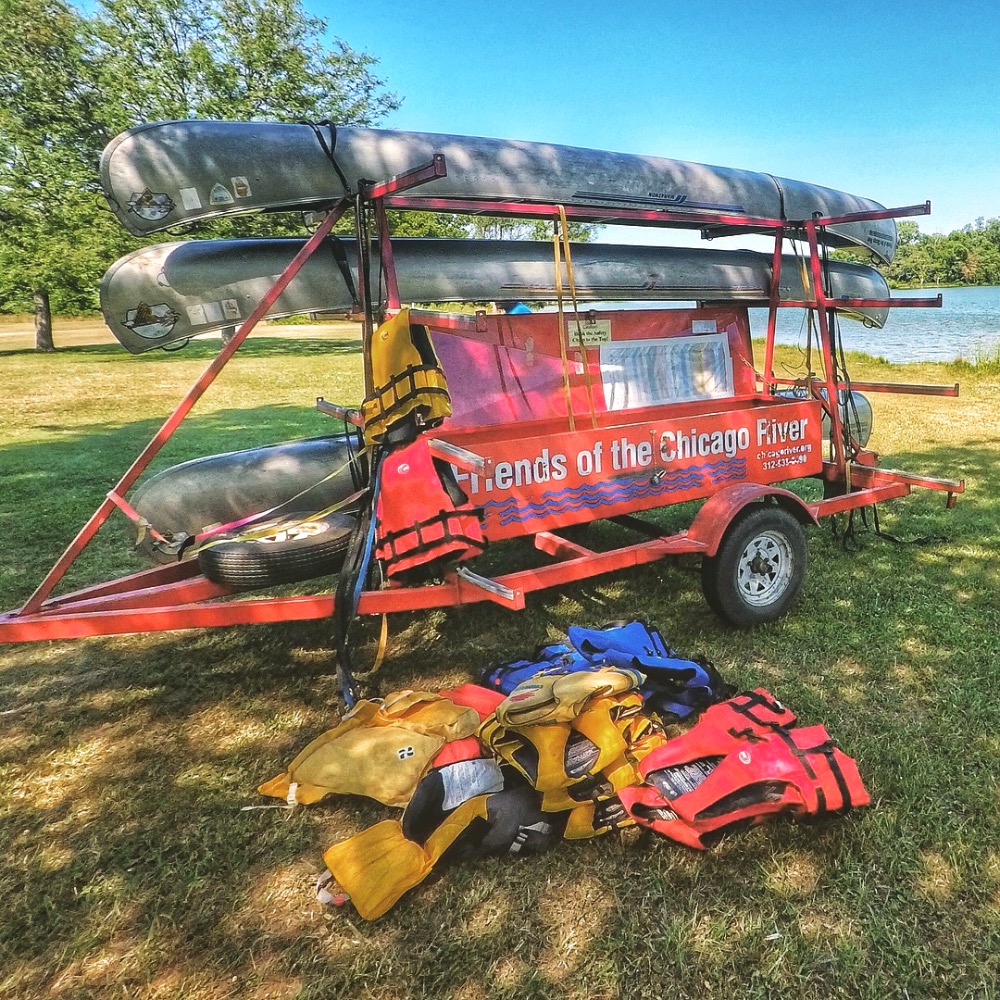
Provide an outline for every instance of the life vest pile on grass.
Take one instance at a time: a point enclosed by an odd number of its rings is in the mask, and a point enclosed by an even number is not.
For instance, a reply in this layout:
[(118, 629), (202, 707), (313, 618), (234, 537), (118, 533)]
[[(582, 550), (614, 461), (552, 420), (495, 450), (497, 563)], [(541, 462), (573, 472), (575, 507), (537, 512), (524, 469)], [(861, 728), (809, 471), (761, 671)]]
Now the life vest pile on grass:
[[(634, 620), (598, 628), (570, 628), (569, 643), (542, 646), (531, 656), (489, 668), (480, 682), (440, 692), (400, 691), (379, 700), (359, 701), (338, 726), (309, 743), (284, 772), (258, 789), (291, 805), (314, 803), (332, 794), (360, 794), (404, 809), (400, 820), (386, 820), (329, 848), (323, 855), (329, 873), (344, 892), (321, 891), (321, 899), (351, 901), (363, 919), (378, 919), (437, 866), (483, 857), (542, 853), (558, 840), (590, 838), (637, 824), (690, 848), (706, 851), (725, 835), (786, 813), (795, 819), (841, 813), (870, 803), (855, 761), (839, 750), (822, 725), (798, 727), (796, 716), (763, 688), (736, 695), (708, 662), (680, 658), (652, 626)], [(680, 736), (667, 737), (668, 726), (698, 713), (698, 720)]]

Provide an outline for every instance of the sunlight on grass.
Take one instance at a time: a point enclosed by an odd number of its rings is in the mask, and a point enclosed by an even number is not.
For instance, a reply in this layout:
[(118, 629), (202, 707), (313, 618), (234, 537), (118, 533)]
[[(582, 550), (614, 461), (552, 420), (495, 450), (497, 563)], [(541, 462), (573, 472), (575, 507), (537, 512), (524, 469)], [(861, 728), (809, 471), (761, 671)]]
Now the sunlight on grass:
[(539, 915), (546, 928), (546, 937), (538, 960), (538, 971), (548, 980), (555, 983), (563, 983), (576, 972), (585, 958), (591, 942), (601, 933), (612, 906), (612, 902), (598, 880), (592, 876), (584, 876), (570, 883), (560, 878), (550, 880), (538, 902)]
[(800, 852), (794, 852), (787, 856), (775, 858), (767, 875), (767, 885), (778, 894), (790, 898), (809, 896), (816, 891), (823, 873), (822, 868), (813, 856)]
[(925, 895), (939, 901), (945, 900), (951, 897), (957, 889), (957, 875), (953, 867), (940, 852), (929, 850), (922, 852), (921, 861), (923, 870), (919, 876), (917, 882), (919, 890)]
[[(1000, 390), (995, 374), (969, 371), (959, 399), (877, 394), (875, 442), (888, 466), (939, 476), (965, 475), (970, 491), (948, 512), (939, 495), (920, 494), (883, 506), (882, 525), (905, 540), (896, 545), (863, 528), (846, 548), (826, 524), (810, 532), (810, 573), (794, 614), (748, 633), (722, 626), (702, 601), (696, 562), (659, 564), (533, 595), (520, 615), (490, 605), (390, 617), (389, 654), (377, 673), (363, 675), (365, 694), (459, 684), (489, 665), (564, 638), (566, 627), (642, 615), (685, 655), (707, 655), (733, 684), (768, 687), (808, 725), (821, 723), (859, 764), (873, 808), (817, 825), (775, 823), (731, 837), (703, 856), (636, 830), (586, 843), (561, 844), (543, 858), (486, 860), (449, 869), (408, 895), (381, 921), (365, 925), (349, 910), (321, 909), (312, 890), (324, 847), (397, 812), (351, 797), (297, 810), (239, 811), (262, 800), (255, 789), (338, 717), (328, 621), (9, 646), (0, 652), (0, 846), (9, 864), (0, 873), (1, 995), (15, 997), (410, 997), (524, 1000), (560, 997), (987, 997), (1000, 977), (1000, 851), (996, 850), (1000, 745), (1000, 439), (993, 416)], [(5, 553), (0, 581), (5, 609), (24, 598), (218, 348), (201, 342), (179, 354), (129, 358), (109, 344), (62, 350), (54, 357), (6, 353), (9, 392), (0, 433)], [(360, 357), (349, 337), (324, 341), (310, 327), (298, 336), (264, 335), (230, 366), (159, 458), (156, 467), (217, 451), (328, 432), (331, 424), (312, 409), (316, 394), (355, 404), (360, 397)], [(79, 579), (104, 579), (136, 564), (123, 523), (103, 532)], [(885, 366), (869, 359), (851, 364), (856, 379), (953, 383), (957, 369), (943, 365)], [(514, 546), (493, 546), (483, 559), (493, 573), (539, 557)], [(358, 662), (371, 663), (378, 622), (357, 623)], [(690, 523), (690, 509), (667, 508), (655, 518), (675, 531)], [(616, 529), (603, 525), (580, 533), (603, 544)]]

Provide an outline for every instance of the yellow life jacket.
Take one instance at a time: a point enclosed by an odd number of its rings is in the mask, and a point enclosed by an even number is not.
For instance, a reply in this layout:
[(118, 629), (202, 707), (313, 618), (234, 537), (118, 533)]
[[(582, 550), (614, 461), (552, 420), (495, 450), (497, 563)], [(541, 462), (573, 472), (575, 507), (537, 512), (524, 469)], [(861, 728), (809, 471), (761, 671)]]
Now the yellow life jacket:
[(356, 794), (368, 796), (390, 806), (402, 806), (408, 802), (418, 782), (446, 742), (471, 736), (479, 725), (479, 718), (473, 709), (458, 706), (433, 693), (407, 690), (392, 693), (382, 702), (360, 700), (337, 727), (317, 737), (294, 758), (287, 770), (259, 787), (260, 793), (287, 800), (290, 805), (315, 803), (329, 794)]
[(442, 422), (452, 411), (447, 382), (426, 328), (421, 325), (411, 325), (409, 309), (404, 309), (376, 329), (370, 347), (372, 378), (374, 390), (362, 403), (362, 413), (365, 422), (364, 435), (368, 446), (380, 442), (391, 429), (406, 417), (419, 418), (425, 426), (432, 427)]
[(387, 912), (404, 893), (424, 880), (447, 849), (475, 818), (487, 819), (487, 795), (481, 795), (465, 801), (452, 812), (422, 845), (405, 838), (401, 822), (387, 819), (331, 847), (322, 855), (329, 871), (347, 893), (361, 916), (367, 920), (374, 920)]

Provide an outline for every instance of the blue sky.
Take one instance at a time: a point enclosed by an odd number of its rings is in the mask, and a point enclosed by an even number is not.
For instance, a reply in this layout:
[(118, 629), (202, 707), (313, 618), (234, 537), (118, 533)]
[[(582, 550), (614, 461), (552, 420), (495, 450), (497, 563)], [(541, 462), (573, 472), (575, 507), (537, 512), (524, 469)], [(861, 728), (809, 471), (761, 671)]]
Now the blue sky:
[(685, 2), (576, 2), (382, 0), (371, 5), (328, 0), (304, 0), (304, 8), (329, 20), (330, 33), (381, 60), (377, 71), (404, 102), (385, 124), (400, 129), (528, 139), (672, 157), (757, 170), (824, 184), (896, 206), (932, 201), (933, 215), (917, 220), (924, 232), (951, 231), (980, 217), (1000, 217), (1000, 5), (992, 2), (892, 2), (841, 0), (820, 5), (809, 0)]

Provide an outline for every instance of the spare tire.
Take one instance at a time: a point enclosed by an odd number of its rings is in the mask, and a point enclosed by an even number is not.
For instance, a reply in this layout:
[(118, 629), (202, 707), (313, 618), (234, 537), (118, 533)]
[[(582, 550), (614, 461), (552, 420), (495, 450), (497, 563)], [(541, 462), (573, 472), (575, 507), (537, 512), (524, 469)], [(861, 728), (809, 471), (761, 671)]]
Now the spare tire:
[(197, 554), (200, 571), (211, 581), (239, 589), (245, 589), (298, 582), (339, 572), (357, 519), (341, 512), (318, 517), (307, 513), (293, 513), (246, 527), (241, 531), (221, 534)]

